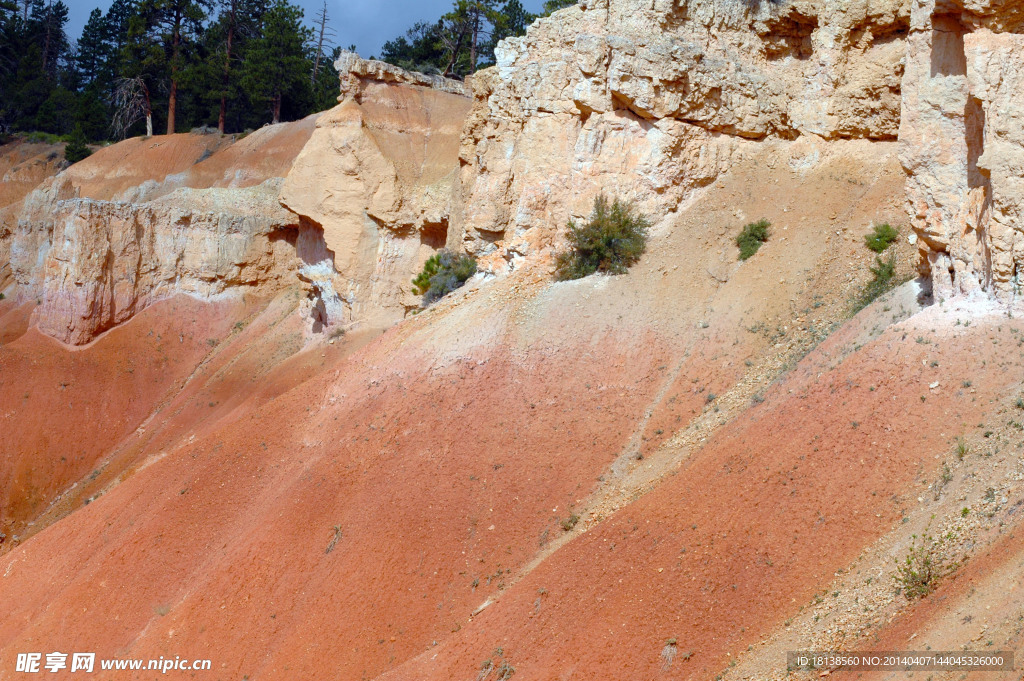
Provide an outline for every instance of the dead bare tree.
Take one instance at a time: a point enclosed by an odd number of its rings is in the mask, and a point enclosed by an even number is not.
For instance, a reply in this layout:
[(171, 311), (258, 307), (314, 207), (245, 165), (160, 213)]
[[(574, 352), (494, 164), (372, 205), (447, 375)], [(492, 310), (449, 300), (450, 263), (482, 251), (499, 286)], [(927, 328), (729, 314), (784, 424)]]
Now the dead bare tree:
[(152, 113), (149, 90), (141, 76), (132, 78), (120, 78), (116, 81), (113, 96), (113, 101), (115, 112), (111, 125), (111, 129), (115, 138), (122, 139), (126, 137), (129, 130), (136, 122), (144, 118), (146, 122), (146, 136), (150, 138), (153, 134)]
[(325, 43), (330, 46), (335, 35), (332, 28), (327, 25), (328, 19), (326, 0), (324, 0), (323, 7), (317, 15), (316, 20), (319, 25), (317, 47), (310, 81), (311, 86), (315, 86)]

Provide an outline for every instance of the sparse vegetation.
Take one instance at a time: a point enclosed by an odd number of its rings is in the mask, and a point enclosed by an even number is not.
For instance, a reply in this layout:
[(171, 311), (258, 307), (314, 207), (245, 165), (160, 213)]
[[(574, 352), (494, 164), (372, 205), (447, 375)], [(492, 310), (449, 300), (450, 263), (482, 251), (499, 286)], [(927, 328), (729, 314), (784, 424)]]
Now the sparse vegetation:
[(514, 675), (516, 670), (505, 658), (503, 648), (499, 647), (493, 651), (491, 656), (482, 663), (480, 673), (478, 674), (477, 681), (487, 681), (492, 678), (496, 681), (507, 681)]
[(739, 260), (745, 261), (757, 253), (762, 244), (768, 240), (770, 235), (769, 228), (771, 224), (766, 218), (746, 225), (736, 239), (736, 245), (740, 248)]
[(423, 296), (423, 305), (429, 305), (449, 293), (461, 287), (477, 270), (476, 260), (472, 256), (453, 253), (446, 249), (442, 249), (428, 259), (424, 265), (424, 269), (412, 281), (415, 294)]
[(568, 532), (572, 530), (576, 526), (580, 519), (578, 515), (574, 513), (571, 513), (568, 518), (563, 519), (560, 523), (564, 531)]
[(893, 243), (899, 238), (899, 231), (887, 223), (878, 225), (874, 225), (872, 232), (865, 236), (865, 242), (868, 248), (874, 252), (879, 254), (883, 252)]
[(896, 284), (895, 277), (896, 264), (894, 256), (890, 255), (885, 261), (876, 256), (875, 265), (868, 268), (873, 275), (857, 298), (854, 305), (854, 312), (860, 311), (880, 296), (893, 288)]
[(650, 223), (645, 216), (637, 214), (631, 204), (616, 199), (609, 205), (608, 199), (602, 195), (595, 199), (593, 211), (587, 223), (581, 226), (570, 220), (567, 227), (568, 250), (557, 255), (556, 278), (561, 281), (579, 279), (594, 273), (621, 274), (638, 261), (645, 250)]
[(909, 552), (902, 562), (897, 561), (897, 569), (894, 579), (898, 588), (908, 600), (924, 597), (934, 590), (939, 580), (947, 569), (939, 554), (939, 542), (925, 531), (920, 537), (914, 535)]

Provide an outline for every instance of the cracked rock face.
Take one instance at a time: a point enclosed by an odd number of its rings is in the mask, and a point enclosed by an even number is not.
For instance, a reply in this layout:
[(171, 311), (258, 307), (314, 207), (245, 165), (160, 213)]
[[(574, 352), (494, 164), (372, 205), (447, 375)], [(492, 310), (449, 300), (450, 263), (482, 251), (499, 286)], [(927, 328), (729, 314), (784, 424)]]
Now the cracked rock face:
[(1004, 3), (981, 0), (962, 4), (916, 0), (913, 8), (904, 87), (903, 119), (900, 131), (901, 160), (908, 174), (908, 198), (913, 227), (919, 238), (921, 273), (931, 277), (934, 296), (940, 299), (984, 289), (1005, 304), (1019, 303), (1024, 265), (1024, 227), (1021, 222), (1021, 204), (1024, 199), (1024, 122), (1019, 115), (1024, 103), (1024, 8), (1018, 3)]
[(910, 6), (902, 0), (854, 3), (801, 1), (782, 3), (697, 0), (589, 0), (534, 23), (524, 37), (505, 40), (496, 51), (497, 65), (470, 78), (475, 103), (463, 135), (461, 154), (464, 209), (460, 224), (466, 249), (480, 254), (499, 253), (508, 260), (554, 244), (568, 218), (588, 215), (595, 196), (602, 192), (635, 201), (640, 209), (656, 220), (671, 211), (695, 189), (709, 183), (757, 141), (784, 141), (806, 136), (835, 140), (850, 138), (895, 139), (900, 121), (900, 87)]
[(37, 300), (34, 319), (41, 331), (67, 344), (85, 344), (107, 329), (124, 322), (155, 300), (182, 293), (206, 298), (234, 290), (270, 289), (293, 283), (299, 264), (295, 253), (300, 219), (282, 207), (278, 199), (284, 175), (312, 129), (312, 120), (265, 128), (233, 144), (220, 137), (193, 135), (132, 139), (102, 150), (45, 182), (24, 198), (15, 227), (2, 235), (18, 300)]
[[(401, 319), (408, 310), (419, 307), (420, 298), (412, 293), (410, 282), (428, 257), (449, 242), (449, 222), (457, 198), (460, 134), (471, 103), (461, 82), (409, 73), (390, 65), (346, 53), (335, 64), (341, 74), (342, 103), (320, 116), (309, 142), (297, 158), (283, 186), (281, 202), (323, 233), (325, 254), (308, 258), (303, 273), (321, 293), (325, 306), (343, 311), (345, 322), (356, 320), (374, 325), (387, 325)], [(319, 264), (331, 259), (338, 276)]]

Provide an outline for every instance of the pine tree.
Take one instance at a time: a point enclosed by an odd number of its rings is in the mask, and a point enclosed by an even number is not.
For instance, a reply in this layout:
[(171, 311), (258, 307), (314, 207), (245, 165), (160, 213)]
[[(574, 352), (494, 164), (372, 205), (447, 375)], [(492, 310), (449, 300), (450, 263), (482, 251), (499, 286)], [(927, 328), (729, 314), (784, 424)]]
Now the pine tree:
[(165, 78), (168, 85), (167, 120), (167, 134), (174, 134), (176, 127), (176, 119), (180, 85), (186, 76), (185, 71), (192, 65), (193, 43), (212, 4), (212, 0), (143, 0), (140, 9), (145, 18), (146, 32), (161, 43), (164, 49), (166, 69)]
[(547, 16), (558, 10), (576, 5), (579, 0), (545, 0), (543, 7), (543, 16)]
[(490, 39), (482, 48), (483, 58), (492, 65), (495, 61), (494, 51), (500, 41), (512, 37), (524, 35), (528, 26), (536, 19), (537, 15), (527, 12), (519, 0), (508, 0), (500, 10), (495, 13), (493, 21), (493, 28)]
[(64, 152), (65, 158), (69, 163), (75, 163), (91, 155), (92, 151), (88, 148), (86, 137), (80, 125), (76, 125), (68, 143), (66, 144)]
[(307, 74), (311, 66), (305, 46), (310, 42), (311, 32), (302, 23), (303, 11), (285, 0), (274, 0), (263, 17), (262, 34), (250, 42), (244, 65), (243, 86), (253, 100), (270, 104), (273, 124), (280, 123), (284, 100), (288, 95), (309, 97)]

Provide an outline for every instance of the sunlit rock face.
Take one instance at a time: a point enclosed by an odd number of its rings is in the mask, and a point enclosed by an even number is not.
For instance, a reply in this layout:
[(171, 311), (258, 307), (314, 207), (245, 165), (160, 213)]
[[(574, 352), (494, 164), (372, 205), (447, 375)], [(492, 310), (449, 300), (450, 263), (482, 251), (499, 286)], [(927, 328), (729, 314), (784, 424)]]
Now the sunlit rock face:
[(1020, 301), (1020, 281), (1024, 268), (1024, 228), (1021, 223), (1021, 204), (1024, 196), (1024, 124), (1019, 113), (1024, 105), (1024, 8), (1021, 4), (981, 1), (961, 4), (931, 0), (914, 1), (903, 89), (903, 118), (900, 130), (901, 160), (908, 174), (908, 197), (914, 230), (919, 239), (921, 273), (930, 276), (937, 299), (984, 289), (1009, 305)]
[(631, 200), (656, 221), (759, 144), (778, 144), (788, 158), (787, 143), (800, 140), (895, 139), (899, 128), (901, 83), (910, 5), (906, 2), (723, 2), (707, 0), (587, 0), (534, 23), (525, 36), (504, 41), (496, 51), (497, 65), (470, 78), (475, 102), (463, 135), (461, 154), (464, 207), (459, 224), (468, 250), (490, 255), (493, 267), (555, 244), (567, 219), (588, 214), (596, 195), (602, 192)]

